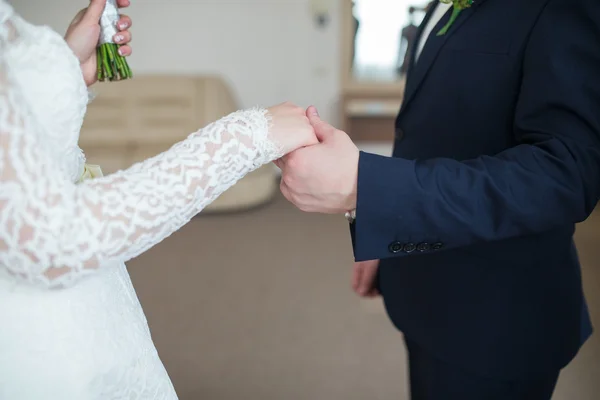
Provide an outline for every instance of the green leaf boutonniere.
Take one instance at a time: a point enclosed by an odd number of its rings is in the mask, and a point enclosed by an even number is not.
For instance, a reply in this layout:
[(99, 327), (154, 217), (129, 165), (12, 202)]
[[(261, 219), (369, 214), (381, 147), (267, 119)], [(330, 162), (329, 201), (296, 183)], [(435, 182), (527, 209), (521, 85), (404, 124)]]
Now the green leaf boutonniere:
[(448, 22), (437, 34), (437, 36), (441, 36), (447, 33), (447, 32), (451, 26), (456, 20), (461, 12), (465, 9), (471, 7), (475, 0), (439, 0), (443, 3), (447, 4), (452, 3), (453, 5), (453, 10), (450, 18)]

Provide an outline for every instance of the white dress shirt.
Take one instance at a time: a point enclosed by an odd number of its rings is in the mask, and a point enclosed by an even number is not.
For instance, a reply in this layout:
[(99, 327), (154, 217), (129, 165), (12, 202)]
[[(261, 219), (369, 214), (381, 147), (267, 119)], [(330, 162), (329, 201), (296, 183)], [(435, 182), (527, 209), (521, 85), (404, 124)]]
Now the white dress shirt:
[[(424, 47), (427, 40), (435, 27), (442, 18), (452, 7), (452, 3), (447, 3), (449, 4), (439, 2), (436, 7), (431, 16), (421, 35), (417, 40), (419, 41), (417, 51), (415, 55), (415, 64), (418, 59)], [(437, 32), (433, 33), (436, 34)]]

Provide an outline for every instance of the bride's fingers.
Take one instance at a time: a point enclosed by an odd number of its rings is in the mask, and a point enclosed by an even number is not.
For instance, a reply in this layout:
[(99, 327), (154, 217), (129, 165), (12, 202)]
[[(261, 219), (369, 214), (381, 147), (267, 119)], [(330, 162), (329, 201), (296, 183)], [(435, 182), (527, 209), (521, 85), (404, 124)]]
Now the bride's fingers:
[(285, 167), (285, 156), (274, 161), (275, 165), (280, 169), (283, 170)]
[(123, 31), (130, 28), (132, 25), (132, 20), (129, 16), (125, 15), (121, 15), (117, 23), (117, 28), (119, 31)]
[(128, 43), (131, 41), (132, 37), (131, 33), (128, 31), (122, 31), (124, 32), (120, 32), (113, 37), (113, 41), (114, 40), (116, 44), (120, 44), (123, 45)]
[(117, 4), (119, 8), (124, 8), (128, 7), (131, 3), (130, 0), (117, 0)]
[(129, 45), (125, 45), (120, 47), (119, 47), (118, 51), (121, 56), (127, 57), (131, 55), (132, 53), (132, 49)]

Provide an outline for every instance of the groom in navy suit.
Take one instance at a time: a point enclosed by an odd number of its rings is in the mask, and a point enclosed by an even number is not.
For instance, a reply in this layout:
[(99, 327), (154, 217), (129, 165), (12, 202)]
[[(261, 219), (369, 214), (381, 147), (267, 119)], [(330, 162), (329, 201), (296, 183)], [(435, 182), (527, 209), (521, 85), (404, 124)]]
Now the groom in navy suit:
[(391, 158), (360, 152), (346, 134), (321, 121), (313, 106), (307, 112), (322, 143), (297, 151), (277, 162), (283, 171), (281, 189), (288, 199), (305, 212), (346, 213), (350, 220), (355, 258), (356, 289), (365, 296), (381, 294), (392, 322), (404, 333), (409, 355), (412, 400), (550, 400), (560, 372), (574, 357), (592, 331), (582, 288), (579, 262), (573, 240), (575, 224), (586, 219), (594, 209), (600, 197), (600, 3), (596, 0), (478, 0), (462, 12), (444, 35), (437, 34), (449, 21), (451, 9), (440, 2), (430, 9), (421, 27), (408, 74), (403, 104), (396, 121), (394, 150)]

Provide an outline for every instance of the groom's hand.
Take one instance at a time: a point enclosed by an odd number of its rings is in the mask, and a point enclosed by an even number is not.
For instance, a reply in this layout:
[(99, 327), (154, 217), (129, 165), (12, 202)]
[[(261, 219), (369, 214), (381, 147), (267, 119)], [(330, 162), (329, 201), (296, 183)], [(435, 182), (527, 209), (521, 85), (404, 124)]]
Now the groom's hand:
[(302, 211), (332, 214), (343, 213), (356, 209), (357, 185), (359, 151), (347, 134), (333, 127), (320, 119), (316, 108), (310, 107), (306, 113), (319, 141), (317, 145), (302, 148), (280, 159), (277, 164), (282, 169), (281, 191), (286, 198)]
[(379, 260), (369, 260), (371, 261), (356, 262), (353, 269), (352, 280), (352, 288), (359, 296), (371, 298), (379, 296), (380, 294), (377, 288), (376, 282), (379, 265)]

